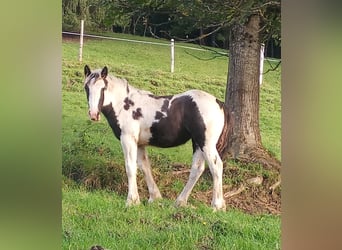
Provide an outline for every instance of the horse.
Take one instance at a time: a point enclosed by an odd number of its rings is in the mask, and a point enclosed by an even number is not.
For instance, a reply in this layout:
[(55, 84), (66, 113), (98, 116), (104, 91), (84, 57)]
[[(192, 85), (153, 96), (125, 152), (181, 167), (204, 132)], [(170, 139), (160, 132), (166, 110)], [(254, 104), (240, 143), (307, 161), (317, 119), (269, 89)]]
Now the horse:
[(136, 176), (138, 167), (143, 172), (149, 193), (148, 203), (161, 198), (161, 194), (153, 178), (147, 153), (145, 147), (150, 146), (165, 148), (178, 146), (185, 143), (191, 139), (193, 151), (192, 163), (189, 178), (184, 188), (176, 200), (176, 206), (186, 206), (188, 198), (194, 186), (205, 169), (205, 161), (208, 165), (213, 179), (213, 192), (211, 205), (215, 211), (226, 209), (222, 185), (223, 165), (221, 157), (225, 149), (224, 144), (228, 134), (231, 130), (229, 113), (224, 103), (220, 101), (210, 94), (200, 90), (189, 90), (180, 94), (161, 96), (157, 96), (150, 92), (136, 88), (125, 79), (109, 75), (107, 66), (91, 71), (88, 65), (84, 66), (84, 86), (89, 107), (88, 114), (90, 119), (94, 121), (100, 121), (100, 112), (105, 116), (116, 138), (120, 140), (124, 155), (126, 172), (128, 179), (128, 192), (126, 206), (139, 204), (140, 200), (138, 192)]

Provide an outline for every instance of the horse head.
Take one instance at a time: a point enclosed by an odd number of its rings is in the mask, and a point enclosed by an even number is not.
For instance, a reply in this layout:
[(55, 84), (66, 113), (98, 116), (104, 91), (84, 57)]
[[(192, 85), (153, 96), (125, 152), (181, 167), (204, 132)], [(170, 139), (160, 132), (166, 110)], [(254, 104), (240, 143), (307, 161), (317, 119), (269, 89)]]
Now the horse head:
[(99, 69), (92, 71), (90, 69), (86, 64), (84, 70), (85, 78), (84, 87), (86, 92), (88, 103), (89, 110), (88, 113), (91, 120), (96, 121), (100, 121), (100, 111), (104, 104), (105, 98), (105, 92), (107, 88), (108, 82), (106, 78), (108, 74), (108, 70), (106, 66), (102, 69)]

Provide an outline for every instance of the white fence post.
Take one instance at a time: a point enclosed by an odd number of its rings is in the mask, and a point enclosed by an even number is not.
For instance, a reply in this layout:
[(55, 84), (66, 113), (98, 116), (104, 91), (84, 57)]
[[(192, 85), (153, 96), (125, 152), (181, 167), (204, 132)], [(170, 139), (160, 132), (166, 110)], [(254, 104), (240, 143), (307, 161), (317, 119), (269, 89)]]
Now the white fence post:
[(264, 52), (265, 44), (263, 43), (261, 44), (260, 55), (260, 68), (259, 83), (261, 86), (263, 79), (263, 73), (264, 57)]
[(174, 39), (171, 39), (171, 73), (175, 72), (174, 71)]
[(82, 61), (82, 57), (83, 43), (84, 26), (84, 20), (81, 20), (81, 26), (80, 41), (79, 55), (79, 59), (80, 63)]

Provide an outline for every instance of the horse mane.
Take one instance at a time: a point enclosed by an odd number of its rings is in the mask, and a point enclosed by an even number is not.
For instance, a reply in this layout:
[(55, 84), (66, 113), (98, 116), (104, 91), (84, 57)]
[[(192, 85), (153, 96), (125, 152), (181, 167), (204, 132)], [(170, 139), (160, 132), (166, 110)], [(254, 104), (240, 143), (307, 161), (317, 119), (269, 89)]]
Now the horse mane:
[(108, 75), (107, 78), (108, 79), (110, 84), (109, 87), (112, 85), (121, 84), (119, 85), (123, 86), (121, 87), (126, 89), (127, 93), (131, 92), (135, 92), (141, 94), (149, 95), (153, 94), (152, 92), (137, 88), (129, 83), (129, 81), (125, 78), (115, 77), (117, 76), (112, 75)]

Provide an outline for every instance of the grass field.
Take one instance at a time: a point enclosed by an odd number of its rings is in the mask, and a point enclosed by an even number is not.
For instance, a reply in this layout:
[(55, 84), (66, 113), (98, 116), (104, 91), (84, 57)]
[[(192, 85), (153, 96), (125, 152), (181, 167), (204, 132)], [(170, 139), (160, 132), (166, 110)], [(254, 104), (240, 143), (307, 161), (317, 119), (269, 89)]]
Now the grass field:
[(84, 189), (65, 187), (63, 193), (63, 249), (89, 249), (94, 245), (100, 245), (108, 249), (240, 249), (279, 249), (279, 225), (280, 221), (279, 217), (264, 215), (253, 216), (244, 214), (238, 211), (221, 212), (213, 213), (210, 207), (200, 203), (194, 208), (175, 208), (172, 201), (165, 200), (151, 204), (146, 204), (135, 207), (126, 208), (122, 197), (106, 191), (96, 191), (90, 192)]
[[(151, 205), (146, 205), (147, 193), (143, 178), (139, 175), (139, 190), (143, 202), (141, 206), (128, 209), (124, 208), (127, 189), (127, 182), (123, 162), (123, 155), (119, 143), (114, 137), (105, 119), (98, 123), (94, 123), (88, 120), (86, 99), (83, 87), (83, 68), (86, 63), (93, 69), (108, 66), (110, 73), (128, 79), (132, 85), (151, 91), (159, 95), (173, 94), (193, 88), (205, 90), (224, 101), (228, 65), (227, 57), (221, 57), (210, 60), (200, 60), (195, 58), (211, 58), (210, 52), (196, 51), (176, 47), (175, 72), (170, 74), (169, 47), (153, 45), (101, 40), (85, 40), (83, 53), (83, 63), (78, 63), (78, 52), (79, 46), (77, 41), (63, 40), (62, 82), (63, 108), (62, 112), (63, 190), (63, 249), (89, 249), (93, 245), (98, 244), (110, 249), (280, 249), (280, 217), (272, 215), (250, 215), (231, 209), (226, 212), (212, 213), (211, 208), (194, 198), (190, 198), (190, 204), (197, 208), (187, 208), (177, 209), (173, 207), (173, 200), (185, 185), (183, 179), (173, 174), (175, 164), (186, 166), (191, 162), (191, 144), (186, 144), (178, 148), (164, 149), (150, 148), (149, 153), (153, 168), (153, 172), (165, 200)], [(263, 145), (280, 160), (280, 68), (265, 75), (260, 96), (260, 125)], [(267, 173), (259, 167), (241, 166), (233, 163), (234, 172), (260, 174), (267, 178)], [(195, 187), (194, 192), (208, 192), (211, 188), (211, 175), (205, 174)], [(226, 175), (223, 180), (228, 189), (236, 185), (243, 175), (230, 176)], [(270, 65), (265, 64), (266, 71)]]

